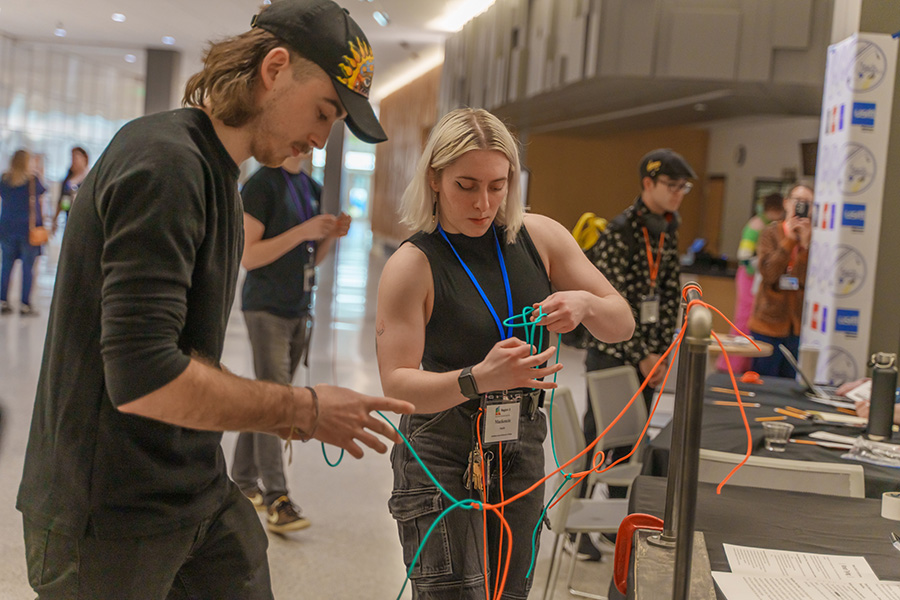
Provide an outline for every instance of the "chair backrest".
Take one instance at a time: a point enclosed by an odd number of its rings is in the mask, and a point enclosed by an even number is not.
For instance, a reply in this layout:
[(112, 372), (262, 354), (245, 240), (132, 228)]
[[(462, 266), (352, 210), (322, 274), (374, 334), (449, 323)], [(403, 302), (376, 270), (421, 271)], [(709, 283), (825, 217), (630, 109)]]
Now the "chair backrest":
[[(552, 440), (555, 448), (557, 459), (561, 465), (568, 461), (585, 447), (583, 432), (577, 414), (571, 392), (567, 387), (558, 387), (553, 396), (550, 413), (552, 428)], [(555, 532), (562, 532), (567, 521), (571, 503), (577, 496), (577, 490), (567, 493), (554, 508), (548, 511), (547, 516), (550, 522), (550, 529)], [(563, 482), (564, 477), (561, 473), (552, 478), (548, 485), (548, 489), (556, 490)], [(578, 461), (564, 470), (569, 473), (584, 470), (584, 461)], [(555, 469), (557, 465), (551, 464), (551, 469)]]
[[(629, 365), (587, 372), (586, 376), (589, 399), (593, 412), (598, 434), (602, 432), (612, 422), (638, 390), (640, 385), (634, 368)], [(636, 445), (647, 420), (647, 412), (643, 397), (639, 396), (624, 415), (596, 445), (594, 450)]]
[[(760, 456), (750, 456), (748, 460), (726, 483), (741, 486), (804, 492), (838, 496), (860, 498), (864, 498), (864, 471), (861, 465), (855, 464), (829, 463), (784, 459)], [(700, 455), (698, 481), (718, 484), (735, 466), (743, 460), (744, 455), (710, 450), (700, 448)]]

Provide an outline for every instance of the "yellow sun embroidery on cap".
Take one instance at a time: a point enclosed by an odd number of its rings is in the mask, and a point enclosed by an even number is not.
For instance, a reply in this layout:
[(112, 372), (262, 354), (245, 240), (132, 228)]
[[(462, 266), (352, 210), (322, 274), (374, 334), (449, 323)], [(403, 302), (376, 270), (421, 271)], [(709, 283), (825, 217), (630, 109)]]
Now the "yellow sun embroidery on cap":
[(374, 58), (371, 48), (368, 44), (357, 37), (355, 42), (349, 42), (351, 55), (344, 55), (343, 60), (339, 67), (344, 76), (336, 78), (349, 89), (358, 93), (368, 98), (374, 70)]

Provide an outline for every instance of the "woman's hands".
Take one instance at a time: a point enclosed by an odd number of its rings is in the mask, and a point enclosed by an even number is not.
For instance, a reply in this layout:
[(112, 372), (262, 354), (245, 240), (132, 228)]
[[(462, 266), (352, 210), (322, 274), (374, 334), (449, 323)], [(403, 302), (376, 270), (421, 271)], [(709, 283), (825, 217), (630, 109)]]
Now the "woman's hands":
[(472, 368), (472, 373), (480, 393), (526, 387), (542, 389), (552, 389), (558, 386), (551, 381), (540, 381), (539, 379), (554, 374), (562, 369), (562, 364), (549, 365), (543, 368), (534, 368), (551, 359), (557, 350), (552, 346), (539, 354), (532, 355), (532, 346), (517, 338), (509, 338), (495, 344), (485, 359)]
[(585, 318), (591, 314), (592, 301), (595, 297), (591, 293), (579, 290), (557, 292), (553, 293), (540, 303), (533, 305), (534, 311), (530, 317), (532, 322), (536, 321), (542, 312), (539, 324), (545, 326), (551, 333), (567, 333), (575, 329)]

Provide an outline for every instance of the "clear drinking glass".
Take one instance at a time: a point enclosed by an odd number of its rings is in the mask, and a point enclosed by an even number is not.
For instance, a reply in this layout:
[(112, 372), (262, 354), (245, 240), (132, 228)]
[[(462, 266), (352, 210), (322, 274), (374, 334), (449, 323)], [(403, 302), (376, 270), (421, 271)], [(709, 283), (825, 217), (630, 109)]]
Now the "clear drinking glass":
[(774, 452), (784, 452), (794, 428), (792, 424), (780, 422), (765, 422), (763, 424), (765, 439), (765, 444), (766, 450)]

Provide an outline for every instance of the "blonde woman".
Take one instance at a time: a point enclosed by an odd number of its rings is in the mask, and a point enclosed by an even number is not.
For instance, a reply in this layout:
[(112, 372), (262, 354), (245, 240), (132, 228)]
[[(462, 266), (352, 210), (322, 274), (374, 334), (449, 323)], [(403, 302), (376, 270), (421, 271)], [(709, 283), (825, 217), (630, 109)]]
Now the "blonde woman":
[[(523, 340), (523, 328), (508, 328), (503, 322), (528, 307), (540, 307), (550, 333), (567, 332), (583, 322), (596, 337), (613, 342), (630, 338), (634, 325), (630, 307), (585, 256), (565, 227), (546, 217), (524, 213), (519, 190), (520, 167), (516, 142), (504, 124), (485, 110), (459, 109), (448, 114), (435, 126), (402, 201), (402, 220), (416, 231), (387, 262), (379, 285), (376, 327), (378, 360), (384, 392), (415, 404), (416, 414), (402, 417), (400, 429), (442, 486), (456, 499), (473, 498), (495, 504), (529, 487), (544, 475), (542, 444), (547, 432), (541, 392), (556, 385), (542, 379), (562, 369), (560, 364), (545, 365), (555, 354), (555, 347), (533, 348)], [(483, 556), (483, 516), (480, 511), (457, 509), (442, 519), (426, 543), (411, 573), (415, 598), (482, 598), (486, 587), (495, 587), (500, 524), (492, 515), (487, 518), (488, 557)], [(431, 481), (405, 445), (393, 449), (394, 488), (389, 507), (397, 522), (405, 561), (409, 567), (427, 529), (451, 502)], [(503, 599), (526, 598), (530, 587), (531, 532), (538, 523), (543, 507), (542, 487), (504, 508), (515, 541)], [(479, 485), (482, 471), (488, 486)], [(485, 469), (478, 463), (483, 449)]]
[(30, 303), (30, 295), (33, 278), (33, 265), (41, 250), (41, 246), (32, 246), (29, 242), (30, 214), (34, 212), (35, 226), (43, 227), (40, 198), (45, 191), (43, 184), (35, 175), (32, 166), (32, 156), (27, 150), (19, 149), (13, 155), (9, 168), (0, 178), (0, 249), (2, 249), (2, 271), (0, 271), (0, 314), (9, 314), (14, 311), (8, 297), (9, 286), (12, 269), (17, 260), (21, 260), (23, 273), (22, 280), (20, 313), (25, 316), (31, 316), (36, 314)]

